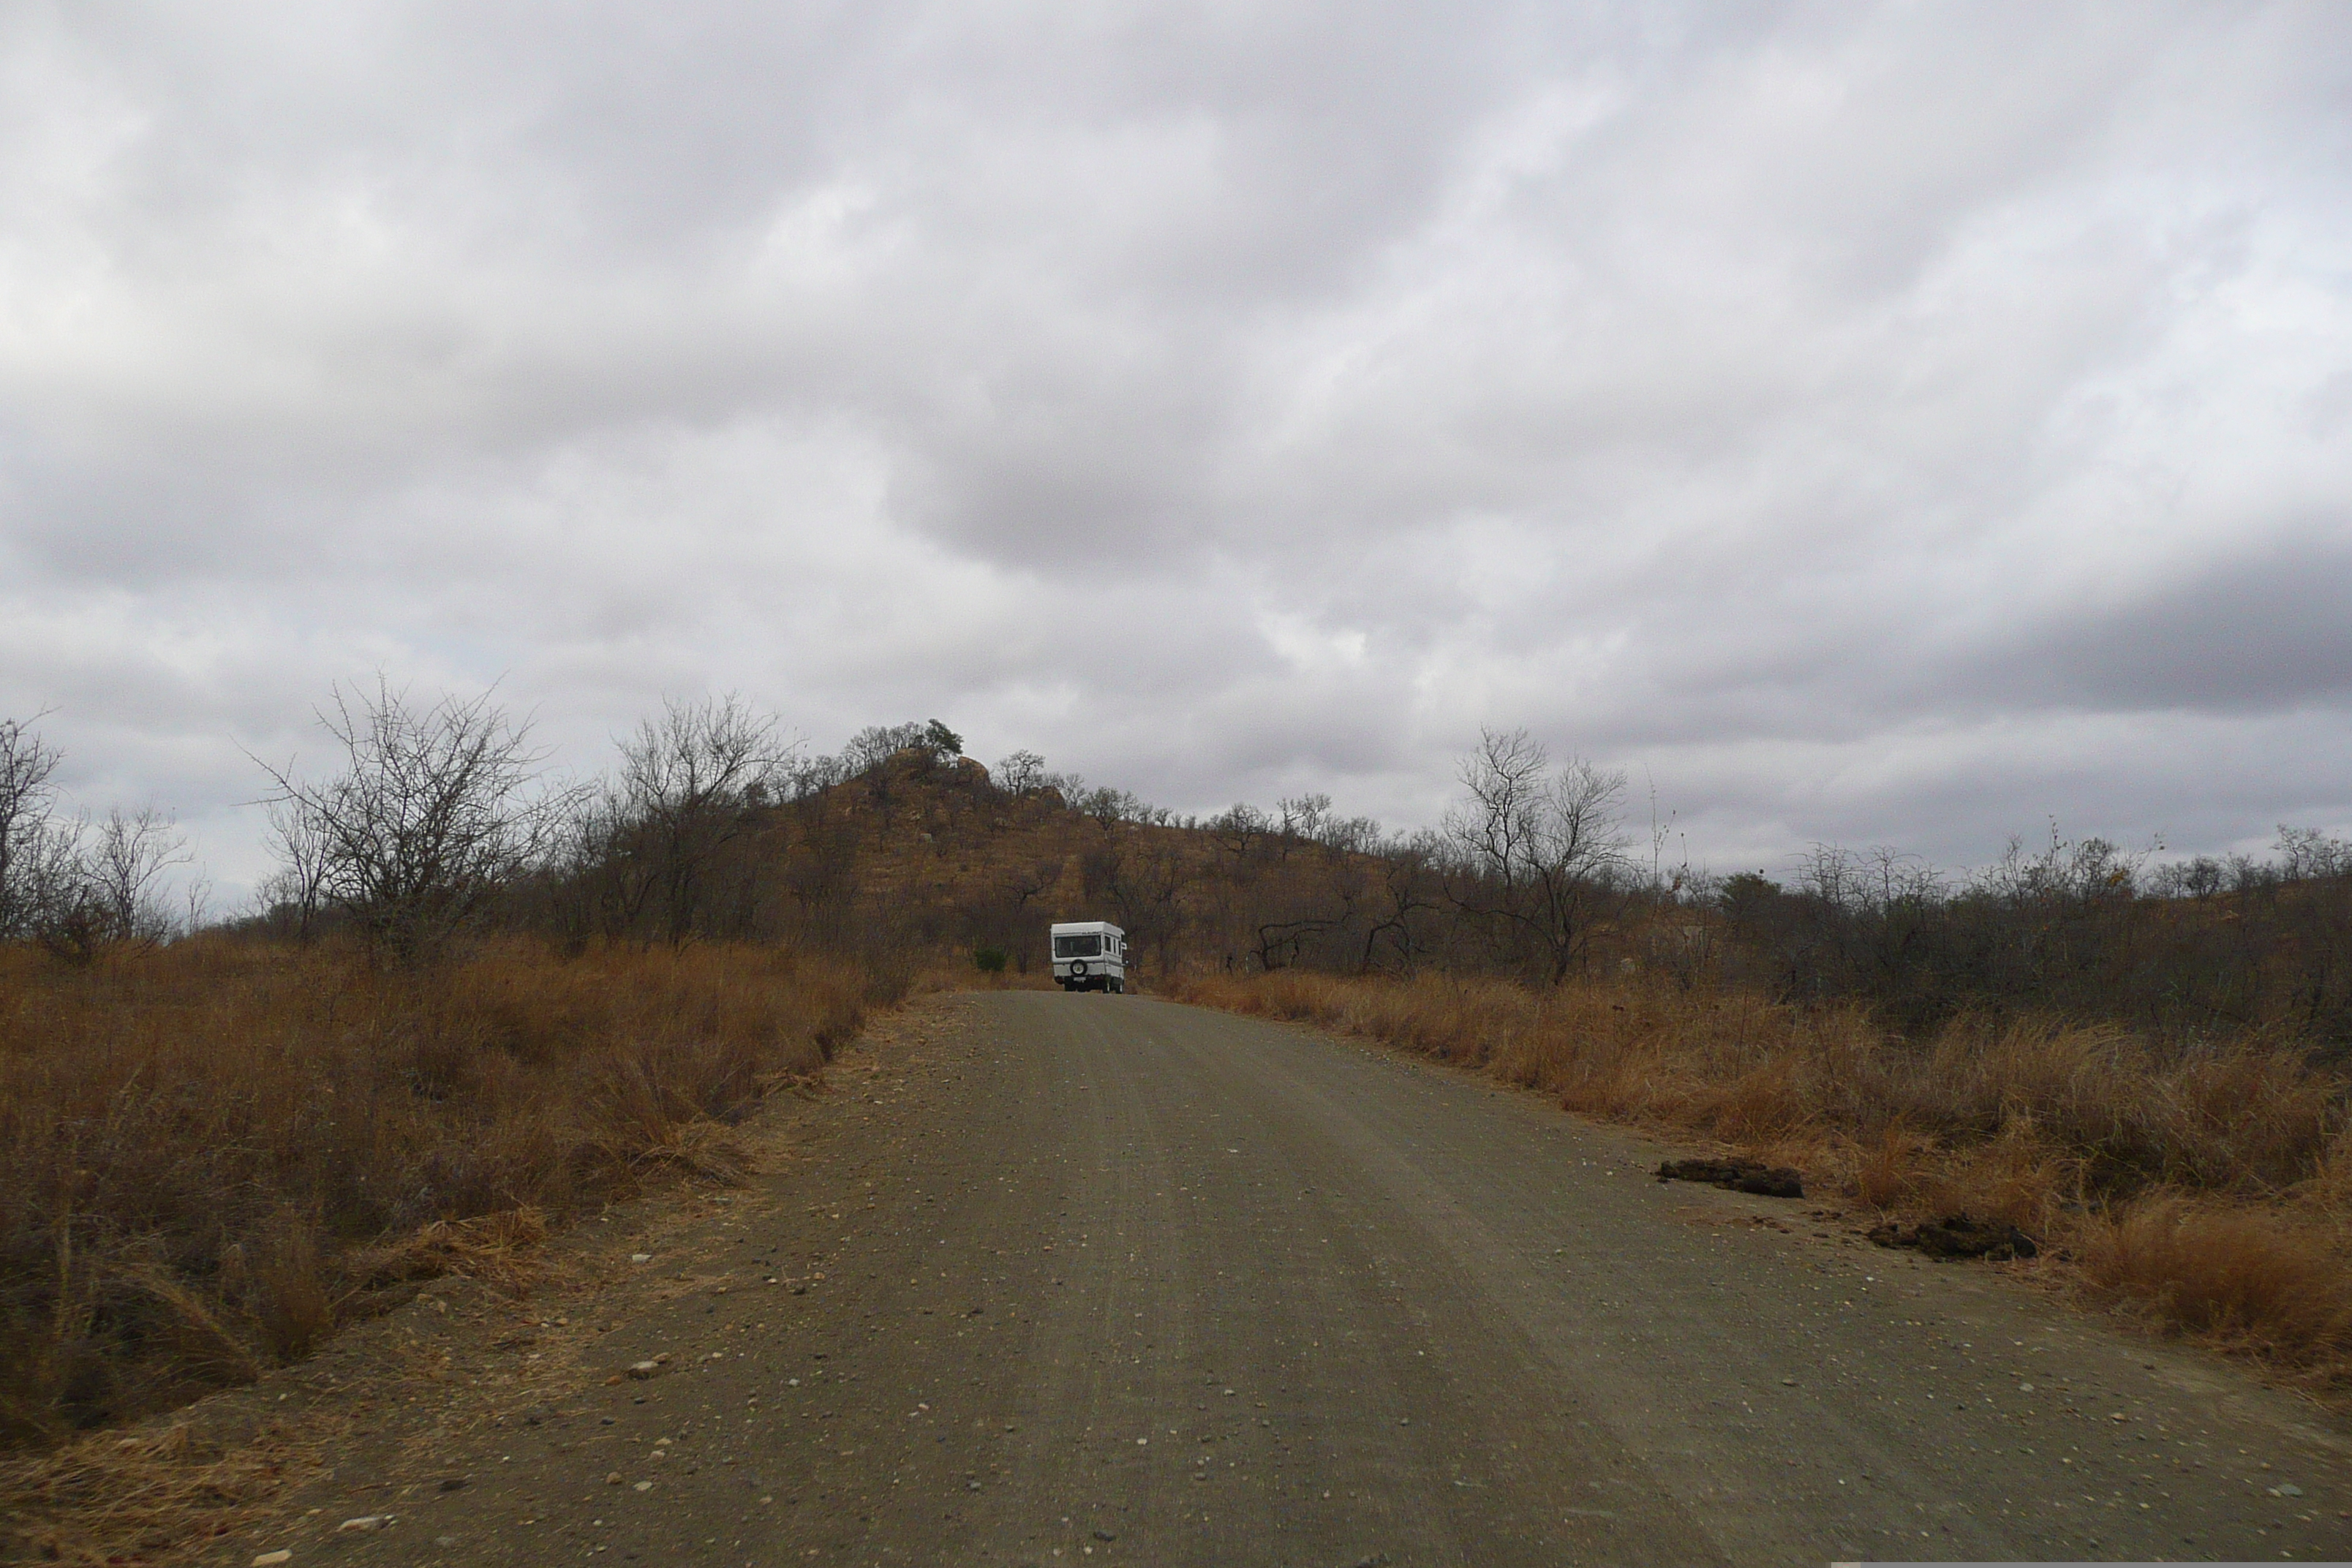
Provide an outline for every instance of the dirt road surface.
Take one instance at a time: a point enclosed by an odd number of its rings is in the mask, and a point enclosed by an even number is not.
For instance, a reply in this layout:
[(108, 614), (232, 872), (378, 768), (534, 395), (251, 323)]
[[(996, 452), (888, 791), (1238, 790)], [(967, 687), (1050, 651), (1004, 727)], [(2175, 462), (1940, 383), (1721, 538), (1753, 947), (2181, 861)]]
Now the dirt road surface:
[[(591, 1235), (618, 1279), (553, 1321), (452, 1362), (507, 1405), (340, 1467), (278, 1543), (310, 1564), (646, 1563), (1159, 1564), (1785, 1564), (1851, 1560), (2322, 1558), (2352, 1554), (2345, 1424), (2211, 1359), (2065, 1313), (1983, 1265), (1937, 1265), (1873, 1247), (1806, 1205), (1656, 1183), (1658, 1145), (1447, 1069), (1323, 1036), (1146, 999), (1013, 992), (946, 999), (837, 1068), (838, 1093), (773, 1113), (778, 1155), (749, 1190), (667, 1226), (625, 1219)], [(546, 1365), (509, 1379), (499, 1355)]]

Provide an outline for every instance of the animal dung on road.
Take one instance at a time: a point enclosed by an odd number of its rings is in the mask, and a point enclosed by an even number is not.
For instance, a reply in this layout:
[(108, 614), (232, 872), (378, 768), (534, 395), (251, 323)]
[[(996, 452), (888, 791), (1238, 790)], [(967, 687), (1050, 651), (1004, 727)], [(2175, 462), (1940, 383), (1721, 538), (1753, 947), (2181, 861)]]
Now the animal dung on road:
[(1963, 1212), (1931, 1223), (1907, 1226), (1898, 1223), (1885, 1224), (1868, 1231), (1868, 1239), (1883, 1247), (1916, 1249), (1937, 1260), (1979, 1258), (1995, 1261), (2033, 1258), (2038, 1252), (2037, 1243), (2016, 1226), (2003, 1223), (1976, 1220)]
[(1659, 1182), (1682, 1181), (1703, 1183), (1742, 1193), (1776, 1197), (1802, 1198), (1803, 1191), (1800, 1173), (1790, 1168), (1767, 1166), (1759, 1162), (1741, 1159), (1723, 1160), (1696, 1159), (1663, 1162), (1656, 1173)]

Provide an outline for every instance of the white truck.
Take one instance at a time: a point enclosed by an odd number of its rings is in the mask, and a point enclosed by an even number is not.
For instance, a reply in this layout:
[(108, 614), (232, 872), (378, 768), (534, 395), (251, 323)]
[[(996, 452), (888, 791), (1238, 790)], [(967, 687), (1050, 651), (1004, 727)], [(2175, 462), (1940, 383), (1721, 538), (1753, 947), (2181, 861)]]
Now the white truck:
[(1127, 954), (1124, 930), (1106, 921), (1054, 922), (1050, 928), (1052, 967), (1055, 979), (1066, 991), (1097, 990), (1123, 994)]

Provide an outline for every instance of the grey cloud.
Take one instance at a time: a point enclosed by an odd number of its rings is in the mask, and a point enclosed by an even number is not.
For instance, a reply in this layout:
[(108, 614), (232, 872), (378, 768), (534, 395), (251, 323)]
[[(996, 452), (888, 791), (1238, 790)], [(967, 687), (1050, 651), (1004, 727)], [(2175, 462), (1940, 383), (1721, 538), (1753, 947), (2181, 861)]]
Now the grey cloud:
[(1430, 819), (1451, 787), (1451, 755), (1491, 723), (1640, 768), (1724, 856), (1767, 857), (1813, 838), (1873, 837), (1968, 859), (2055, 811), (2088, 829), (2237, 842), (2284, 816), (2347, 823), (2346, 646), (2329, 599), (2347, 581), (2352, 293), (2344, 283), (2352, 26), (2327, 6), (827, 5), (755, 9), (689, 3), (545, 12), (499, 5), (20, 6), (0, 21), (0, 712), (47, 704), (92, 785), (192, 802), (222, 863), (251, 861), (231, 744), (290, 745), (328, 681), (385, 668), (424, 686), (501, 684), (583, 768), (661, 692), (741, 689), (827, 746), (861, 723), (919, 713), (1195, 808), (1314, 786), (1400, 824)]
[(2352, 517), (2314, 534), (2284, 540), (2251, 556), (2211, 562), (2191, 575), (2124, 605), (2090, 607), (2005, 649), (1980, 679), (2022, 705), (2063, 704), (2107, 713), (2166, 710), (2269, 714), (2342, 704), (2352, 693)]

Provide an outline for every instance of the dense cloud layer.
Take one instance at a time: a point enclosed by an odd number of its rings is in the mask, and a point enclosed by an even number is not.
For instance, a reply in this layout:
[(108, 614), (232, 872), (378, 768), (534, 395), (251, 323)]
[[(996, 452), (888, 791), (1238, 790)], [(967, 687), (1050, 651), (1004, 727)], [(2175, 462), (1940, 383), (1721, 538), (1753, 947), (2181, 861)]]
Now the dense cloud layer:
[(425, 691), (493, 682), (583, 769), (659, 696), (740, 689), (824, 745), (868, 721), (941, 716), (987, 758), (1018, 746), (1182, 807), (1317, 787), (1395, 823), (1430, 820), (1480, 726), (1518, 727), (1633, 770), (1714, 865), (1776, 865), (1810, 840), (1893, 842), (1969, 862), (2044, 824), (2200, 849), (2265, 841), (2278, 821), (2352, 826), (2352, 22), (2331, 5), (811, 5), (506, 6), (23, 5), (0, 12), (0, 714), (46, 708), (83, 794), (177, 808), (226, 883), (252, 869), (253, 751), (287, 755), (330, 682), (387, 671)]

